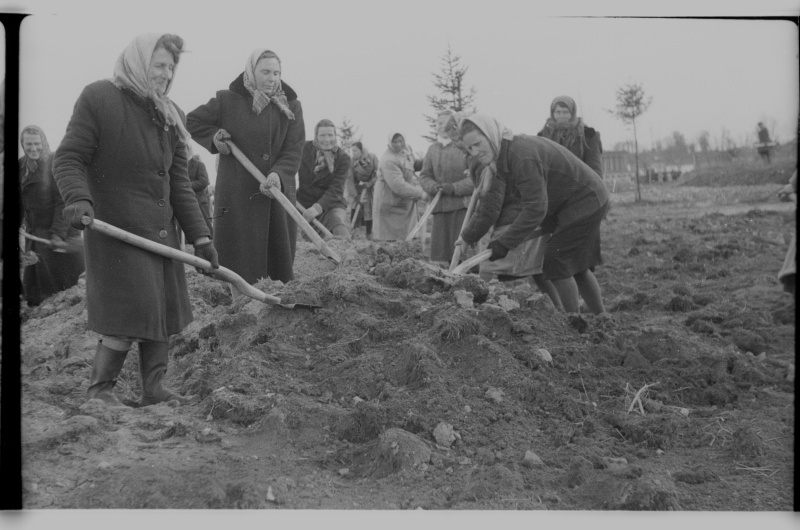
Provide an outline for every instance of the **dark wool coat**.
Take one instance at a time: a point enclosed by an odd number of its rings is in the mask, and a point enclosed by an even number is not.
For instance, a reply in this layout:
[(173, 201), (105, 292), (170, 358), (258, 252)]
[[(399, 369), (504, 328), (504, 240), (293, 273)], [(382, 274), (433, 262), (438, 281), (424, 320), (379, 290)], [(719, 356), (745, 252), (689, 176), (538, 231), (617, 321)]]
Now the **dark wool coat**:
[(452, 142), (445, 147), (438, 141), (434, 141), (429, 147), (424, 159), (419, 179), (420, 184), (425, 191), (430, 194), (436, 184), (443, 184), (448, 183), (454, 185), (454, 193), (450, 195), (443, 195), (432, 212), (434, 214), (455, 211), (467, 208), (472, 193), (474, 189), (474, 184), (470, 176), (464, 173), (468, 167), (467, 155)]
[[(96, 218), (150, 240), (179, 249), (180, 241), (176, 220), (191, 242), (209, 234), (188, 179), (186, 147), (173, 127), (167, 126), (151, 101), (139, 97), (129, 90), (116, 88), (108, 79), (89, 84), (79, 96), (62, 142), (55, 155), (54, 176), (67, 206), (81, 199), (92, 202)], [(88, 229), (84, 231), (87, 278), (86, 290), (89, 328), (99, 334), (151, 341), (166, 341), (170, 335), (180, 332), (192, 319), (183, 264), (154, 254)]]
[(562, 146), (546, 138), (523, 135), (515, 135), (512, 141), (503, 138), (497, 161), (497, 174), (485, 196), (481, 197), (480, 203), (462, 235), (466, 242), (475, 244), (493, 225), (499, 227), (511, 225), (497, 241), (511, 250), (530, 237), (539, 225), (545, 233), (552, 233), (585, 219), (604, 207), (610, 198), (603, 181), (591, 168)]
[[(355, 200), (359, 201), (362, 193), (366, 188), (365, 202), (362, 206), (363, 216), (364, 221), (371, 221), (373, 218), (373, 198), (374, 186), (377, 181), (378, 158), (372, 152), (364, 152), (361, 158), (353, 164), (352, 174), (355, 185), (356, 195)], [(364, 186), (357, 185), (360, 183), (365, 183)]]
[[(602, 147), (599, 133), (593, 128), (583, 125), (583, 136), (577, 135), (569, 145), (563, 145), (597, 173), (601, 177), (603, 176), (602, 163), (601, 159)], [(541, 137), (549, 138), (546, 129), (542, 129), (537, 135)]]
[(204, 163), (192, 157), (188, 160), (188, 173), (192, 189), (194, 192), (204, 218), (210, 231), (212, 231), (212, 217), (207, 189), (210, 183), (208, 174)]
[(303, 207), (307, 208), (318, 202), (325, 212), (333, 208), (346, 208), (347, 205), (343, 197), (344, 185), (351, 168), (351, 158), (342, 148), (338, 149), (334, 156), (334, 173), (330, 172), (326, 165), (318, 172), (313, 171), (316, 165), (316, 148), (311, 141), (306, 141), (303, 147), (299, 172), (299, 184), (297, 192), (297, 200)]
[[(293, 280), (293, 262), (296, 232), (295, 224), (279, 203), (260, 193), (258, 180), (231, 155), (221, 155), (215, 188), (214, 215), (215, 245), (218, 251), (220, 264), (233, 270), (251, 284), (264, 277), (285, 282)], [(257, 115), (252, 111), (252, 97), (244, 86), (242, 74), (230, 84), (229, 90), (221, 90), (207, 103), (190, 112), (187, 117), (187, 128), (195, 141), (214, 154), (218, 153), (212, 139), (218, 129), (225, 129), (231, 136), (231, 140), (265, 176), (274, 171), (280, 176), (283, 194), (294, 204), (296, 194), (295, 175), (298, 171), (305, 134), (301, 104), (295, 92), (286, 83), (282, 84), (295, 119), (290, 121), (272, 102)]]
[[(19, 159), (19, 184), (20, 212), (25, 224), (25, 228), (28, 233), (41, 238), (50, 239), (53, 234), (63, 239), (80, 237), (80, 231), (69, 226), (62, 216), (64, 204), (53, 176), (53, 156), (39, 161), (37, 171), (30, 175), (26, 175), (25, 156)], [(80, 275), (84, 270), (84, 259), (82, 253), (57, 253), (45, 244), (26, 239), (25, 251), (33, 250), (39, 257), (38, 263), (25, 268), (23, 276), (23, 288), (26, 301), (32, 305), (36, 305), (49, 296), (76, 284)]]

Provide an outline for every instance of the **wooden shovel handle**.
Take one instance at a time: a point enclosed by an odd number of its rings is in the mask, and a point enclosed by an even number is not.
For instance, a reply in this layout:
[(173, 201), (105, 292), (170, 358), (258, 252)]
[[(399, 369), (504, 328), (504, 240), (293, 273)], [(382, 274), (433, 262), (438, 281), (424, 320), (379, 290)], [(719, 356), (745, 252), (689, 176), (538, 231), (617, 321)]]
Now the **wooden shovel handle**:
[(466, 260), (455, 268), (452, 272), (456, 274), (462, 274), (470, 269), (474, 266), (487, 260), (491, 257), (493, 251), (487, 249)]
[[(327, 237), (333, 237), (333, 235), (316, 217), (313, 221), (313, 225), (319, 229)], [(296, 202), (295, 204), (296, 208), (300, 211), (301, 214), (304, 214), (307, 209), (300, 204)]]
[(428, 218), (439, 201), (442, 195), (442, 191), (440, 189), (433, 198), (423, 214), (419, 221), (408, 235), (405, 240), (407, 242), (412, 240), (424, 225)]
[(233, 284), (239, 291), (247, 296), (266, 303), (281, 304), (281, 299), (263, 292), (249, 284), (240, 276), (231, 270), (221, 266), (217, 269), (213, 269), (210, 262), (196, 256), (150, 240), (126, 231), (97, 219), (93, 220), (87, 216), (83, 216), (82, 223), (95, 231), (167, 258), (173, 259), (212, 272), (213, 276)]
[[(477, 186), (474, 190), (469, 202), (466, 214), (459, 232), (459, 236), (461, 235), (468, 224), (477, 202), (479, 192), (479, 188)], [(462, 250), (462, 246), (455, 246), (454, 253), (449, 267), (449, 271), (453, 271), (457, 265), (461, 257)]]
[[(289, 201), (277, 187), (272, 187), (271, 192), (276, 200), (282, 205), (285, 211), (289, 214), (312, 241), (322, 254), (332, 259), (337, 263), (341, 263), (341, 258), (329, 248), (317, 233), (298, 211), (294, 204)], [(231, 140), (227, 140), (227, 143), (230, 148), (233, 155), (260, 183), (266, 181), (266, 177), (258, 169)]]

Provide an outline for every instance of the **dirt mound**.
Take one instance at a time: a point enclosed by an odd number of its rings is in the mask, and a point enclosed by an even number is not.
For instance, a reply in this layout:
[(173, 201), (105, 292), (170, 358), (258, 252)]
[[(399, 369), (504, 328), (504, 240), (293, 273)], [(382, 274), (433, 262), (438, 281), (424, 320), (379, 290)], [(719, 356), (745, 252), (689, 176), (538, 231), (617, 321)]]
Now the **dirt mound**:
[[(190, 508), (548, 509), (786, 509), (791, 506), (791, 473), (785, 469), (793, 438), (794, 306), (787, 304), (767, 262), (779, 269), (785, 247), (777, 241), (794, 220), (780, 214), (648, 219), (653, 209), (613, 208), (603, 229), (605, 264), (596, 271), (610, 314), (565, 316), (527, 283), (486, 282), (474, 275), (456, 276), (426, 261), (418, 243), (379, 244), (362, 238), (329, 242), (343, 260), (338, 266), (305, 241), (299, 241), (294, 280), (285, 284), (262, 279), (255, 287), (297, 306), (293, 309), (240, 297), (234, 303), (227, 285), (186, 269), (195, 321), (170, 341), (169, 387), (195, 398), (190, 405), (111, 409), (84, 399), (97, 337), (86, 330), (84, 282), (34, 308), (22, 308), (25, 507)], [(115, 389), (123, 401), (133, 404), (139, 397), (138, 351), (133, 347)]]

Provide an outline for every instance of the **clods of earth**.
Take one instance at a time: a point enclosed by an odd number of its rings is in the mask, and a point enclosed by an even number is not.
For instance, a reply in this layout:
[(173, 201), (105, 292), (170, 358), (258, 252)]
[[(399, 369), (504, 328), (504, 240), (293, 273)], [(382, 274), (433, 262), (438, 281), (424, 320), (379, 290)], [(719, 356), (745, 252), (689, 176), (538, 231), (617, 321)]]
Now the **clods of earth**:
[[(296, 279), (285, 285), (265, 280), (256, 286), (289, 302), (312, 301), (322, 307), (289, 309), (244, 298), (233, 301), (226, 285), (186, 268), (195, 321), (172, 340), (168, 386), (194, 399), (187, 405), (172, 403), (119, 410), (85, 398), (97, 336), (87, 330), (84, 282), (22, 312), (23, 466), (24, 508), (246, 508), (650, 510), (791, 510), (793, 494), (795, 304), (775, 279), (796, 224), (794, 207), (765, 209), (751, 203), (728, 215), (693, 209), (693, 215), (674, 216), (677, 207), (696, 201), (690, 189), (669, 188), (684, 198), (643, 204), (615, 203), (603, 225), (604, 265), (596, 270), (609, 314), (568, 316), (555, 312), (549, 301), (527, 283), (486, 282), (473, 275), (456, 277), (425, 261), (419, 242), (379, 244), (357, 233), (353, 242), (329, 242), (345, 259), (337, 267), (307, 242), (298, 242)], [(134, 404), (140, 394), (136, 346), (130, 352), (115, 391), (122, 400)]]

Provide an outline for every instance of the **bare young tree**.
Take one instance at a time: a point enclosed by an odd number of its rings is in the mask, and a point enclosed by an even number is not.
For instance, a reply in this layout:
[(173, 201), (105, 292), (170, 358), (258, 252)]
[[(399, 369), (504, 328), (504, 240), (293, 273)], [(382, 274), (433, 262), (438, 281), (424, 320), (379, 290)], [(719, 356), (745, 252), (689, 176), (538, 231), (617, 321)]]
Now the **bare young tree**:
[(359, 128), (350, 122), (347, 117), (344, 117), (341, 125), (337, 126), (337, 133), (339, 140), (340, 147), (345, 150), (349, 154), (351, 154), (351, 148), (354, 143), (361, 140), (361, 136), (357, 134)]
[(433, 116), (423, 115), (430, 126), (430, 134), (423, 136), (430, 141), (435, 141), (437, 136), (436, 131), (436, 113), (446, 109), (451, 109), (457, 112), (464, 111), (475, 112), (474, 101), (476, 92), (474, 87), (466, 88), (465, 83), (465, 77), (468, 71), (468, 67), (462, 65), (460, 56), (454, 53), (449, 43), (445, 55), (440, 58), (440, 73), (433, 73), (433, 83), (439, 94), (427, 96), (430, 105), (436, 111)]
[(644, 113), (649, 107), (652, 101), (652, 97), (646, 97), (644, 90), (641, 84), (633, 83), (629, 83), (617, 89), (616, 94), (616, 107), (612, 110), (606, 109), (610, 114), (627, 124), (633, 124), (634, 140), (637, 194), (636, 202), (641, 201), (641, 195), (639, 173), (638, 138), (637, 139), (636, 119)]

